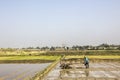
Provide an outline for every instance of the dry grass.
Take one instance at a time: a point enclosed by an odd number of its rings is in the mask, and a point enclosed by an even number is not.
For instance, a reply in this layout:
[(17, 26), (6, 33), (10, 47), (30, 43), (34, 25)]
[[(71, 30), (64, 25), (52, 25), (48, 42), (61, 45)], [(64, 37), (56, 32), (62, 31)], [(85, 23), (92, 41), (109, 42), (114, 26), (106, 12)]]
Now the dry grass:
[[(103, 56), (99, 55), (101, 56), (94, 55), (96, 56), (92, 55), (94, 56), (87, 55), (89, 56), (85, 56), (92, 59), (96, 58), (94, 59), (120, 59), (120, 55), (118, 56), (108, 55), (110, 56)], [(84, 58), (84, 55), (80, 56), (68, 56), (64, 57), (67, 59), (72, 58)]]

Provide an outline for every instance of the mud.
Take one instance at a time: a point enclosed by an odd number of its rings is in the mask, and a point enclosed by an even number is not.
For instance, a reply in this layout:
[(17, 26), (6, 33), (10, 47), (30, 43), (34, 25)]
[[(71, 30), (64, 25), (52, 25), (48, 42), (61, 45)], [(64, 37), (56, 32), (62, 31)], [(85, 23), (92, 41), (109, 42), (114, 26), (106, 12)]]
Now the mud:
[(94, 62), (90, 63), (90, 65), (89, 69), (86, 69), (84, 65), (84, 64), (76, 62), (77, 63), (73, 62), (70, 66), (73, 68), (69, 69), (61, 69), (60, 67), (60, 63), (52, 70), (48, 73), (48, 75), (42, 80), (120, 80), (120, 63), (118, 62)]

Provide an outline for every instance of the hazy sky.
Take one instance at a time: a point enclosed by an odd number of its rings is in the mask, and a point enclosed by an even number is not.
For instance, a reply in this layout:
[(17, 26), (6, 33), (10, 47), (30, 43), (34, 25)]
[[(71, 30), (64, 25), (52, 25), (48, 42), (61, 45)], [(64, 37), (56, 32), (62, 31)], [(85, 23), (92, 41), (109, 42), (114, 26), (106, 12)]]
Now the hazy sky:
[(66, 44), (67, 46), (78, 45), (97, 45), (102, 43), (115, 44), (120, 44), (120, 0), (0, 0), (0, 47), (20, 47), (37, 46), (41, 46), (39, 47), (46, 46), (61, 46), (62, 44)]

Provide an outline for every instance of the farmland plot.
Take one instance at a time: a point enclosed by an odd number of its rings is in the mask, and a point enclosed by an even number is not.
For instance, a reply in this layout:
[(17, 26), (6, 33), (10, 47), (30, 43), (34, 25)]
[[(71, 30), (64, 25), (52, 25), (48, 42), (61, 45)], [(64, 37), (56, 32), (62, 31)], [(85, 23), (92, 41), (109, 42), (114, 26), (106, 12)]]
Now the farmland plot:
[(86, 67), (81, 63), (82, 64), (78, 63), (76, 63), (69, 65), (73, 67), (70, 69), (61, 69), (59, 66), (61, 65), (59, 64), (50, 72), (49, 73), (43, 80), (120, 80), (120, 63), (118, 62), (101, 62), (97, 63), (98, 62), (94, 63), (90, 63), (90, 68), (88, 69), (84, 68)]
[(41, 71), (47, 67), (50, 63), (45, 63), (43, 64), (0, 64), (0, 80), (28, 80), (32, 77), (38, 72)]

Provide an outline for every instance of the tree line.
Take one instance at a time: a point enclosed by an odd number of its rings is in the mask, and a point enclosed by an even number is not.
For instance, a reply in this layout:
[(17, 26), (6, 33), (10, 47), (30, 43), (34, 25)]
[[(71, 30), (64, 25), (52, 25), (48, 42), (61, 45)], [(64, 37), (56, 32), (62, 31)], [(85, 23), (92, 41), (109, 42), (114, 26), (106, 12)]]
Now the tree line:
[(50, 51), (61, 51), (65, 50), (63, 51), (72, 50), (120, 50), (120, 45), (116, 45), (112, 44), (113, 45), (105, 44), (101, 44), (97, 46), (88, 45), (82, 46), (78, 45), (74, 45), (71, 47), (65, 46), (59, 47), (61, 46), (53, 47), (55, 46), (47, 47), (49, 46), (42, 47), (36, 46), (38, 47), (34, 47), (20, 48), (1, 48), (0, 50), (5, 51), (12, 51), (20, 49), (25, 50), (36, 50), (47, 51), (45, 50)]
[(33, 49), (46, 50), (54, 51), (57, 50), (120, 50), (120, 45), (116, 45), (112, 44), (113, 45), (105, 44), (101, 44), (97, 46), (88, 45), (82, 46), (77, 45), (73, 45), (72, 47), (65, 46), (59, 47), (61, 46), (53, 47), (55, 46), (47, 47), (49, 46), (43, 47), (35, 47), (21, 48), (24, 49)]

